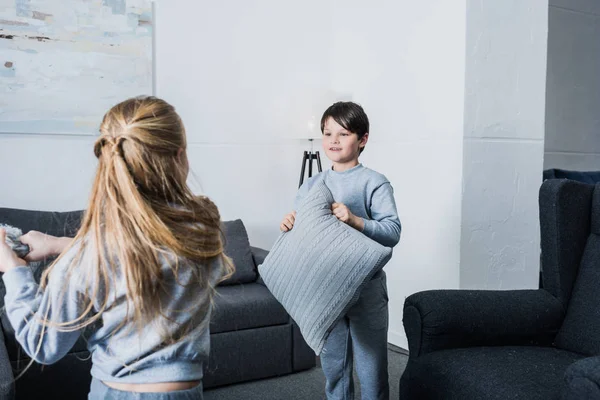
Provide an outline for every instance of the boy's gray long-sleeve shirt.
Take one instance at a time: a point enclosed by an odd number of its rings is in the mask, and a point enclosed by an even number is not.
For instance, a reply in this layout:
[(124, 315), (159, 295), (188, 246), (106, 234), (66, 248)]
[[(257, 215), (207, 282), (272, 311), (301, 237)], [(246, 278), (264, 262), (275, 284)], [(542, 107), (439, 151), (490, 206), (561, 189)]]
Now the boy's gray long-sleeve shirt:
[(345, 204), (354, 215), (363, 218), (364, 222), (363, 233), (370, 238), (387, 247), (393, 247), (400, 241), (401, 225), (397, 212), (392, 186), (385, 176), (360, 164), (350, 169), (342, 172), (337, 172), (331, 169), (318, 174), (308, 179), (299, 189), (296, 197), (295, 204), (296, 210), (300, 200), (307, 194), (315, 183), (324, 181), (330, 190), (336, 202)]

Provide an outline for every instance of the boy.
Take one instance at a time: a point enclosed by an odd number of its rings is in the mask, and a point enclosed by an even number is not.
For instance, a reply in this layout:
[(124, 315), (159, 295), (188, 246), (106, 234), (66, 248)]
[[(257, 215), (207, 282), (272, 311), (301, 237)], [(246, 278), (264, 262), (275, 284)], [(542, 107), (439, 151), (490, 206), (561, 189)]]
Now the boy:
[[(331, 170), (324, 171), (306, 181), (298, 191), (295, 202), (296, 206), (316, 182), (325, 181), (336, 201), (332, 206), (332, 212), (336, 217), (384, 246), (393, 247), (399, 242), (401, 229), (391, 185), (385, 176), (363, 166), (357, 161), (369, 138), (369, 123), (368, 118), (361, 106), (351, 102), (338, 102), (329, 107), (322, 116), (321, 123), (323, 150), (333, 165)], [(353, 399), (354, 391), (352, 374), (354, 361), (361, 387), (362, 398), (384, 400), (389, 399), (387, 356), (388, 300), (385, 272), (378, 271), (364, 288), (357, 302), (336, 325), (328, 336), (321, 354), (321, 363), (326, 379), (326, 393), (328, 399)], [(285, 232), (293, 228), (295, 217), (295, 211), (284, 217), (279, 229)]]

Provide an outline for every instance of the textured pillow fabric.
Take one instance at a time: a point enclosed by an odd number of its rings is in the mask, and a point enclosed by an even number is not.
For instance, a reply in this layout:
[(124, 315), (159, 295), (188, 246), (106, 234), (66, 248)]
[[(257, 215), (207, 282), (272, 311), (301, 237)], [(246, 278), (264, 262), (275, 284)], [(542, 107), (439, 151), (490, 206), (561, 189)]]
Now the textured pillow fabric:
[(329, 333), (335, 324), (357, 300), (364, 285), (379, 270), (387, 263), (391, 256), (392, 250), (377, 243), (360, 232), (337, 219), (331, 212), (331, 205), (334, 201), (331, 193), (323, 181), (314, 185), (298, 206), (294, 227), (291, 231), (281, 234), (263, 263), (259, 267), (259, 272), (268, 288), (298, 325), (305, 340), (314, 351), (319, 354)]
[(242, 221), (238, 219), (231, 221), (225, 221), (223, 225), (225, 237), (225, 247), (224, 251), (226, 255), (230, 257), (235, 265), (236, 269), (235, 273), (228, 279), (220, 283), (220, 285), (227, 285), (244, 283), (255, 282), (257, 278), (257, 273), (252, 254), (246, 229)]

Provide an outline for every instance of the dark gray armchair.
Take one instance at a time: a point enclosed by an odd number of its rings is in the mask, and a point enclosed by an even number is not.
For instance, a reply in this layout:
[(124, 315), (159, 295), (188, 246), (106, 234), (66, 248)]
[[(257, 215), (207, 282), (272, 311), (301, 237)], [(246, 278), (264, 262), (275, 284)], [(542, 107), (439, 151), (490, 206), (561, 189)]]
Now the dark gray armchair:
[(400, 398), (404, 400), (451, 399), (512, 399), (535, 400), (566, 399), (571, 400), (600, 399), (600, 356), (600, 318), (600, 184), (596, 186), (569, 180), (547, 180), (542, 185), (539, 196), (544, 288), (537, 290), (486, 291), (480, 290), (439, 290), (416, 293), (406, 299), (404, 309), (404, 324), (409, 344), (409, 362), (400, 382)]

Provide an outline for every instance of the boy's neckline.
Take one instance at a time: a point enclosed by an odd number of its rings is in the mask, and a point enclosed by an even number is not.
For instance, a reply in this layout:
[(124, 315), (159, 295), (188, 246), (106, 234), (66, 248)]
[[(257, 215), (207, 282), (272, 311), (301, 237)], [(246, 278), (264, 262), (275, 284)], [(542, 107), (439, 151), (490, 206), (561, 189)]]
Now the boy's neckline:
[(358, 170), (363, 168), (363, 167), (362, 163), (358, 163), (357, 165), (348, 169), (339, 172), (334, 170), (332, 165), (330, 171), (333, 173), (339, 175), (346, 175), (354, 172)]

